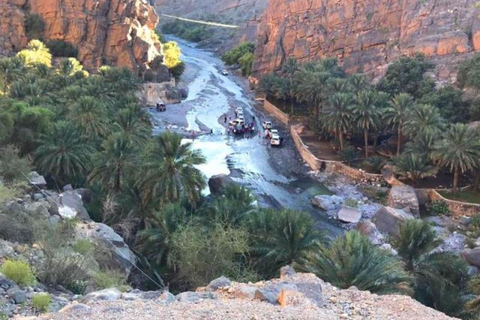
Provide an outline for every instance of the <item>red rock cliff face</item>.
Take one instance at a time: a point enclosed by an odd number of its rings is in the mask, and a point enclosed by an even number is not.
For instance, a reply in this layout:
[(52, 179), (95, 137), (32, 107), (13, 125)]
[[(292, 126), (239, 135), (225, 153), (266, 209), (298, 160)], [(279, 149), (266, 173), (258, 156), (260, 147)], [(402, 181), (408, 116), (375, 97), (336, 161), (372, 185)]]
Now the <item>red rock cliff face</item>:
[(269, 0), (269, 5), (258, 31), (255, 70), (258, 75), (277, 69), (287, 57), (293, 56), (303, 61), (326, 56), (337, 57), (349, 72), (365, 72), (375, 77), (383, 74), (388, 64), (400, 56), (421, 52), (432, 58), (437, 64), (437, 74), (441, 79), (455, 79), (453, 64), (459, 60), (471, 55), (476, 51), (480, 51), (480, 25), (479, 20), (480, 10), (475, 8), (476, 0)]
[(76, 46), (79, 51), (79, 60), (88, 68), (98, 67), (106, 63), (117, 66), (127, 67), (140, 73), (148, 68), (148, 63), (161, 53), (160, 43), (154, 38), (153, 31), (158, 22), (158, 18), (153, 7), (144, 0), (0, 0), (0, 28), (2, 32), (0, 40), (5, 40), (0, 45), (0, 54), (5, 55), (9, 52), (18, 50), (25, 46), (27, 42), (23, 25), (24, 14), (35, 13), (41, 15), (45, 22), (44, 40), (65, 40)]

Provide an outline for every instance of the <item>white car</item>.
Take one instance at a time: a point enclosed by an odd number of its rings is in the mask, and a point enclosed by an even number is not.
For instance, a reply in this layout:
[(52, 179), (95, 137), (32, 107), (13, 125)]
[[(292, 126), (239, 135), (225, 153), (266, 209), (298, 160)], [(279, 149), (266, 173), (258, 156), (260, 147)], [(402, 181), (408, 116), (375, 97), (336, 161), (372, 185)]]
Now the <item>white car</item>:
[(238, 114), (240, 112), (243, 113), (243, 111), (244, 111), (242, 107), (236, 107), (235, 110)]
[(262, 124), (263, 128), (267, 130), (271, 129), (272, 127), (272, 123), (269, 121), (264, 121)]
[(227, 70), (222, 70), (222, 73), (221, 71), (222, 75), (227, 76), (229, 74)]
[(279, 133), (277, 129), (271, 129), (270, 131), (273, 137), (273, 135), (279, 135)]
[(281, 143), (281, 139), (279, 135), (277, 134), (273, 134), (270, 140), (271, 147), (272, 146), (280, 146)]
[(239, 125), (241, 125), (239, 126), (244, 125), (244, 119), (239, 118), (234, 120), (233, 120), (229, 122), (230, 127), (231, 126), (235, 126), (234, 127)]

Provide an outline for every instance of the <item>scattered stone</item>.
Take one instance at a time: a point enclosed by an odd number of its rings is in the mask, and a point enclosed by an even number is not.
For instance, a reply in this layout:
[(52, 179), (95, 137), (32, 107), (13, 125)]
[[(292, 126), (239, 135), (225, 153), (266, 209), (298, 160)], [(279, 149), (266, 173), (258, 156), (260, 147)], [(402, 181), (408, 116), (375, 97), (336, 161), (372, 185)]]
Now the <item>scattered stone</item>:
[(87, 302), (101, 300), (116, 300), (120, 299), (122, 294), (121, 293), (118, 289), (114, 288), (108, 288), (110, 289), (106, 289), (94, 292), (88, 294), (83, 298), (83, 302)]
[(63, 187), (63, 191), (67, 192), (68, 191), (72, 191), (74, 190), (71, 184), (68, 184)]
[(477, 248), (469, 249), (463, 251), (463, 255), (465, 258), (467, 262), (476, 267), (479, 267), (480, 269), (480, 247), (475, 247)]
[(177, 301), (182, 302), (193, 303), (198, 302), (203, 299), (213, 299), (214, 297), (211, 293), (201, 292), (196, 292), (189, 291), (178, 294), (176, 297)]
[(402, 210), (389, 207), (381, 207), (377, 212), (372, 219), (375, 224), (377, 228), (380, 232), (384, 232), (390, 235), (395, 236), (399, 236), (400, 227), (405, 224), (407, 220), (415, 218)]
[(83, 313), (90, 312), (92, 308), (84, 304), (80, 303), (77, 302), (66, 306), (59, 311), (61, 313)]
[(335, 210), (339, 208), (344, 201), (344, 199), (343, 198), (336, 195), (316, 195), (311, 201), (313, 206), (317, 207), (325, 211)]
[(444, 215), (440, 216), (433, 216), (425, 218), (424, 221), (426, 221), (440, 227), (447, 227), (452, 225), (453, 223), (452, 218)]
[(51, 205), (46, 201), (36, 201), (38, 202), (28, 203), (25, 206), (25, 208), (28, 212), (33, 214), (42, 216), (47, 218), (51, 216), (49, 211), (51, 207)]
[(157, 300), (161, 301), (167, 304), (168, 304), (172, 303), (176, 301), (176, 299), (175, 295), (174, 295), (168, 291), (164, 291)]
[(362, 214), (360, 210), (356, 208), (346, 206), (342, 206), (340, 210), (337, 215), (337, 219), (343, 222), (348, 223), (357, 223), (361, 220)]
[(37, 171), (32, 171), (27, 175), (29, 180), (29, 183), (34, 186), (41, 188), (45, 187), (47, 184), (47, 183), (44, 177), (36, 172)]
[(406, 209), (410, 211), (413, 215), (418, 216), (420, 212), (419, 209), (419, 204), (417, 196), (414, 188), (410, 186), (406, 185), (399, 186), (393, 186), (389, 192), (388, 201), (387, 201), (389, 206), (398, 209)]
[(284, 279), (290, 277), (295, 276), (296, 274), (295, 270), (290, 266), (288, 264), (287, 266), (283, 266), (280, 270), (280, 279)]
[(207, 289), (207, 290), (214, 291), (215, 291), (221, 288), (225, 288), (230, 286), (231, 285), (231, 281), (226, 277), (224, 276), (222, 276), (218, 278), (213, 280), (208, 284)]
[(60, 205), (58, 209), (58, 213), (62, 218), (71, 219), (78, 217), (82, 219), (87, 221), (91, 220), (86, 209), (83, 204), (82, 197), (77, 192), (73, 191), (66, 191), (61, 193), (59, 198), (60, 202)]
[(21, 304), (25, 302), (26, 302), (27, 298), (26, 292), (23, 291), (18, 289), (15, 289), (14, 291), (10, 293), (10, 297), (13, 299), (16, 304)]
[(474, 266), (468, 266), (468, 275), (470, 276), (474, 276), (478, 274), (479, 270), (479, 268)]
[(379, 245), (383, 242), (384, 238), (383, 236), (378, 230), (375, 224), (368, 220), (367, 220), (359, 222), (356, 226), (356, 228), (360, 233), (369, 238), (370, 241), (374, 244)]

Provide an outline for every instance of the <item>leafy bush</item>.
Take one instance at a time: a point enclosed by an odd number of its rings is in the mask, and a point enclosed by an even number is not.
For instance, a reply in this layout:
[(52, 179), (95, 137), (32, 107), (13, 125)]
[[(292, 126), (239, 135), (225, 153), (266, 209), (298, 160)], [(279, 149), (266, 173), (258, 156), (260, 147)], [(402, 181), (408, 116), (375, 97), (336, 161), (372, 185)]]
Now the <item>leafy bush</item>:
[(249, 42), (244, 42), (222, 55), (222, 60), (228, 65), (232, 65), (238, 63), (239, 63), (239, 59), (240, 59), (245, 55), (251, 53), (253, 53), (255, 49), (255, 45), (253, 43)]
[(355, 199), (350, 198), (345, 200), (344, 205), (351, 207), (356, 208), (359, 206), (359, 201)]
[(7, 186), (0, 182), (0, 204), (4, 204), (4, 203), (17, 197), (21, 195), (19, 188), (18, 188), (14, 186)]
[(339, 155), (342, 161), (346, 162), (348, 165), (352, 165), (350, 164), (359, 157), (359, 153), (355, 147), (353, 146), (347, 146), (345, 147), (339, 151)]
[(6, 260), (4, 264), (0, 268), (0, 273), (4, 274), (7, 277), (15, 282), (19, 285), (29, 286), (35, 284), (36, 279), (31, 267), (27, 262), (19, 260)]
[(427, 209), (430, 215), (450, 215), (451, 213), (449, 207), (445, 201), (441, 200), (435, 200), (427, 204)]
[(367, 165), (373, 173), (378, 173), (382, 169), (386, 162), (385, 161), (382, 157), (378, 156), (373, 156), (367, 159)]
[(93, 278), (93, 282), (96, 290), (99, 290), (109, 288), (119, 288), (119, 289), (123, 288), (127, 285), (126, 281), (125, 276), (118, 272), (111, 270), (106, 271), (100, 271), (95, 274)]
[(84, 239), (80, 240), (78, 240), (78, 241), (74, 243), (72, 247), (74, 251), (84, 256), (86, 256), (90, 255), (94, 252), (95, 248), (94, 244), (90, 240)]
[(247, 53), (240, 57), (238, 61), (238, 62), (241, 68), (242, 74), (244, 76), (250, 76), (252, 73), (252, 69), (254, 58), (254, 54), (252, 53)]
[(176, 35), (184, 39), (194, 42), (199, 42), (208, 38), (212, 35), (211, 34), (205, 26), (199, 26), (195, 24), (176, 20), (175, 21), (167, 23), (162, 26), (162, 32), (166, 34), (171, 34)]
[(47, 46), (54, 57), (72, 57), (76, 58), (78, 55), (78, 50), (75, 46), (68, 42), (63, 40), (52, 40), (47, 43)]
[(43, 19), (40, 15), (36, 14), (27, 14), (25, 17), (24, 25), (27, 36), (30, 39), (40, 39), (42, 38), (45, 27), (45, 23)]
[(472, 216), (470, 220), (470, 226), (471, 226), (475, 228), (480, 228), (480, 214), (475, 214), (477, 215)]
[[(34, 232), (33, 225), (34, 223), (30, 214), (13, 208), (7, 213), (0, 212), (0, 238), (9, 241), (13, 242), (26, 243), (30, 244), (33, 243), (34, 237)], [(0, 185), (0, 195), (4, 195), (5, 188)], [(0, 198), (0, 203), (2, 202)]]
[(48, 311), (49, 308), (52, 301), (50, 294), (46, 293), (38, 293), (40, 294), (35, 294), (32, 299), (32, 304), (35, 309), (39, 312), (44, 312)]
[(31, 171), (32, 167), (30, 161), (26, 158), (20, 156), (20, 150), (16, 146), (12, 145), (8, 145), (0, 149), (0, 175), (5, 182), (12, 182), (16, 180), (20, 180), (24, 181), (26, 179), (24, 175), (27, 175)]

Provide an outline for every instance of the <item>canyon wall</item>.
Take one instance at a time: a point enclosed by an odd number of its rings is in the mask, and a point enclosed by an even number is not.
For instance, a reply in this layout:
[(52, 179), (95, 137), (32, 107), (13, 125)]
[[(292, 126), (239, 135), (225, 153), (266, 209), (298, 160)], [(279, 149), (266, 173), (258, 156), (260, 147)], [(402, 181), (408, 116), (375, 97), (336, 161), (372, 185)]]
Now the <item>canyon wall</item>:
[(55, 40), (63, 40), (69, 42), (78, 48), (78, 57), (85, 67), (92, 69), (105, 64), (129, 68), (141, 74), (148, 68), (148, 64), (156, 57), (161, 55), (161, 44), (153, 33), (159, 19), (154, 9), (146, 0), (0, 0), (0, 55), (7, 55), (12, 54), (26, 46), (28, 40), (26, 34), (23, 21), (27, 14), (39, 14), (45, 22), (44, 41)]
[[(180, 17), (196, 19), (207, 19), (224, 23), (238, 25), (239, 29), (210, 28), (214, 36), (203, 43), (205, 46), (214, 48), (223, 51), (232, 47), (243, 41), (255, 41), (256, 33), (262, 15), (267, 6), (268, 0), (167, 0), (152, 0), (152, 1), (158, 12)], [(166, 18), (161, 21), (166, 22), (173, 21), (171, 18)]]
[(269, 0), (269, 4), (258, 30), (257, 39), (256, 61), (254, 67), (255, 74), (260, 75), (279, 68), (288, 57), (293, 56), (301, 61), (305, 61), (327, 56), (336, 57), (348, 72), (364, 72), (375, 78), (384, 75), (387, 65), (402, 55), (411, 55), (417, 52), (423, 53), (432, 59), (437, 65), (435, 75), (440, 79), (452, 81), (456, 77), (454, 65), (460, 60), (472, 55), (476, 51), (480, 51), (480, 9), (476, 8), (477, 0)]

